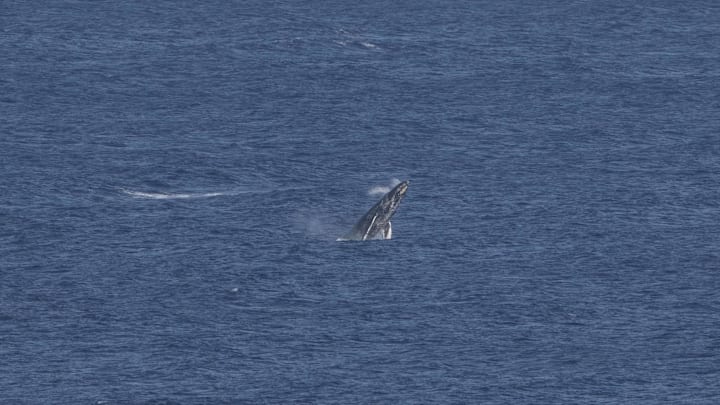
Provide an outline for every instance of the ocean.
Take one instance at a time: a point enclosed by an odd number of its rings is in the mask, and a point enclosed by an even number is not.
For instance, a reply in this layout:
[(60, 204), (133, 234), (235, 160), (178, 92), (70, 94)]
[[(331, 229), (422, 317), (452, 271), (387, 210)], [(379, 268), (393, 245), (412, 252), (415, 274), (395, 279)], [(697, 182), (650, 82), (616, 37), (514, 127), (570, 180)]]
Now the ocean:
[[(2, 0), (0, 12), (0, 404), (466, 403), (471, 404), (720, 404), (720, 5), (713, 1), (370, 1), (32, 1)], [(409, 190), (393, 219), (393, 240), (337, 242), (391, 185), (410, 179)]]

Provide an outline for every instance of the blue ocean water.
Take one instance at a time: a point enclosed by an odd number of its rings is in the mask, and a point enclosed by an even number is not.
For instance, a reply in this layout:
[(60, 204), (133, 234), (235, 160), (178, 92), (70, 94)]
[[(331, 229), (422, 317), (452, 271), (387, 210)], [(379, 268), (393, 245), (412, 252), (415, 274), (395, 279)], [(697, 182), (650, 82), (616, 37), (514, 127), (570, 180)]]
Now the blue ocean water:
[[(711, 1), (604, 2), (444, 1), (347, 2), (231, 1), (3, 1), (0, 7), (0, 326), (0, 403), (509, 403), (719, 403), (720, 394), (720, 5)], [(370, 191), (409, 178), (410, 189), (393, 221), (394, 239), (386, 241), (336, 242), (379, 197)]]

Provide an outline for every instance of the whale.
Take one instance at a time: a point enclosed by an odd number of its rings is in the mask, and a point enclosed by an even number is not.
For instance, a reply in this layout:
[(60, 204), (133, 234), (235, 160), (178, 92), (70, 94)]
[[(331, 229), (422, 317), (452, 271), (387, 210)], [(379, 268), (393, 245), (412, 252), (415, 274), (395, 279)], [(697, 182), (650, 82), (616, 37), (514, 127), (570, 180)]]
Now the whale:
[(361, 217), (348, 234), (337, 240), (355, 240), (359, 241), (372, 240), (384, 240), (392, 238), (392, 228), (391, 219), (396, 212), (400, 203), (407, 193), (410, 182), (406, 180), (400, 183), (387, 193), (371, 208)]

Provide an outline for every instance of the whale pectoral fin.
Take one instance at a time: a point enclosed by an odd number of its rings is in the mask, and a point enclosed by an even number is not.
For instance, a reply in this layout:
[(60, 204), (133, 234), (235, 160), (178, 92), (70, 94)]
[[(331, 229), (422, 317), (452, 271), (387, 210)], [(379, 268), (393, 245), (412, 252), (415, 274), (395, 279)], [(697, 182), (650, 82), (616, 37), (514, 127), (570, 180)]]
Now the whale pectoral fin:
[(363, 241), (367, 239), (372, 229), (376, 219), (377, 219), (377, 215), (376, 213), (373, 217), (371, 222), (362, 238)]
[(391, 222), (388, 222), (385, 227), (383, 231), (383, 239), (391, 239), (392, 235), (392, 229)]

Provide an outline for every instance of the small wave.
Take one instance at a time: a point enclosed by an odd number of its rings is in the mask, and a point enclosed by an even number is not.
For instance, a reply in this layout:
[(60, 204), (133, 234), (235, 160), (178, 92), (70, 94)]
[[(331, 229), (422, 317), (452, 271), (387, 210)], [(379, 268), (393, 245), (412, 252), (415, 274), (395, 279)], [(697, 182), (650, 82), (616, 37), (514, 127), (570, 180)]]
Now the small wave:
[(166, 193), (144, 192), (128, 190), (121, 190), (126, 194), (132, 196), (136, 198), (157, 199), (182, 199), (201, 198), (205, 198), (221, 196), (226, 195), (226, 193), (219, 192), (205, 193)]
[(368, 49), (374, 49), (379, 48), (378, 46), (372, 43), (368, 42), (359, 42), (361, 43), (359, 44)]
[(361, 48), (369, 50), (376, 50), (383, 49), (379, 45), (366, 41), (357, 40), (352, 38), (346, 38), (342, 39), (338, 39), (331, 41), (335, 44), (344, 47), (348, 47)]

